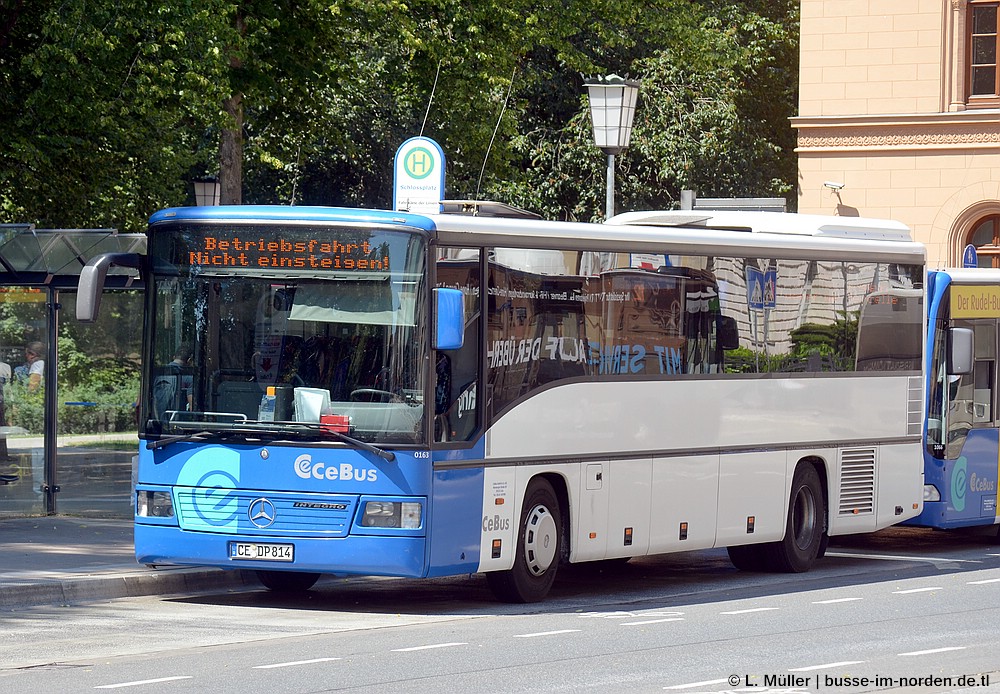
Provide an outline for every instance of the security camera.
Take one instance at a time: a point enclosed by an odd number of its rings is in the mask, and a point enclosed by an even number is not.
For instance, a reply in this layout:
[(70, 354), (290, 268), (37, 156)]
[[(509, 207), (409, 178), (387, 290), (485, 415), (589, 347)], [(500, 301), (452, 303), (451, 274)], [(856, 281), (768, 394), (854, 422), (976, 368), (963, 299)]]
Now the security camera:
[(835, 191), (839, 191), (845, 187), (845, 183), (831, 181), (827, 181), (822, 184), (828, 188)]

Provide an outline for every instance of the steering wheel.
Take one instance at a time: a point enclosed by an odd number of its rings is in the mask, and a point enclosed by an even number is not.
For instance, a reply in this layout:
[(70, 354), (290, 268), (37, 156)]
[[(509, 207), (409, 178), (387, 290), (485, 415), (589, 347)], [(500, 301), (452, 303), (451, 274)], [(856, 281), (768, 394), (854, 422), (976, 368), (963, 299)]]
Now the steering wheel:
[(401, 402), (402, 400), (399, 395), (391, 392), (373, 388), (363, 388), (354, 390), (350, 394), (351, 401), (366, 402), (380, 402), (384, 403), (395, 402)]

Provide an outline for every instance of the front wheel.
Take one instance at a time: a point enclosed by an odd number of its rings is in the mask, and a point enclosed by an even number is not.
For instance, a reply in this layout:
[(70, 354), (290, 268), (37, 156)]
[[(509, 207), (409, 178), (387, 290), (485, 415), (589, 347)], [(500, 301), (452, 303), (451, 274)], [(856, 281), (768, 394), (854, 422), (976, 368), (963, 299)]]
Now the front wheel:
[(529, 484), (524, 499), (515, 548), (514, 565), (510, 570), (486, 573), (487, 583), (497, 598), (505, 602), (524, 603), (540, 601), (547, 595), (554, 581), (561, 553), (562, 537), (562, 523), (559, 503), (551, 484), (543, 478), (537, 478)]
[(320, 577), (320, 573), (303, 572), (273, 571), (258, 570), (256, 573), (259, 581), (267, 588), (272, 591), (282, 593), (296, 593), (308, 591), (317, 581)]

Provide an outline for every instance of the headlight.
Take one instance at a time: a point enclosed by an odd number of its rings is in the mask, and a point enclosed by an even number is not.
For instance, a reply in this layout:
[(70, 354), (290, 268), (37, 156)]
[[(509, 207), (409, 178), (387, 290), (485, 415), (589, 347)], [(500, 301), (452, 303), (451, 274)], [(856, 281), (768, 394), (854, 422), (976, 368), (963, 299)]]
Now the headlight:
[(368, 501), (365, 505), (361, 523), (361, 527), (417, 529), (421, 527), (422, 508), (420, 502), (378, 501)]
[(174, 512), (170, 493), (165, 491), (137, 491), (136, 506), (136, 515), (140, 517), (148, 517), (169, 518), (174, 516)]
[(936, 502), (941, 500), (941, 496), (939, 490), (933, 485), (928, 484), (923, 486), (923, 502)]

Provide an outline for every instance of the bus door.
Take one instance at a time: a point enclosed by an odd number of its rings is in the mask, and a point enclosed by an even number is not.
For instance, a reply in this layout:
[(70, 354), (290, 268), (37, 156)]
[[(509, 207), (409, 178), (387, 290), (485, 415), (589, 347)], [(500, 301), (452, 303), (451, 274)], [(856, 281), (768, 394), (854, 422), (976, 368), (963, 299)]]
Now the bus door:
[(946, 463), (942, 482), (948, 492), (942, 495), (949, 503), (948, 514), (951, 519), (993, 522), (997, 517), (998, 466), (1000, 466), (1000, 431), (996, 412), (997, 396), (997, 319), (983, 319), (955, 321), (955, 326), (971, 328), (974, 333), (974, 360), (972, 372), (961, 376), (947, 375), (945, 430)]

